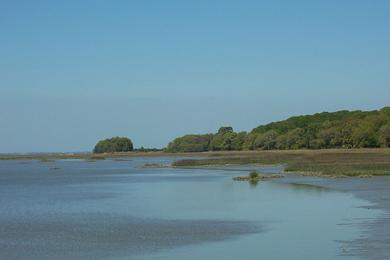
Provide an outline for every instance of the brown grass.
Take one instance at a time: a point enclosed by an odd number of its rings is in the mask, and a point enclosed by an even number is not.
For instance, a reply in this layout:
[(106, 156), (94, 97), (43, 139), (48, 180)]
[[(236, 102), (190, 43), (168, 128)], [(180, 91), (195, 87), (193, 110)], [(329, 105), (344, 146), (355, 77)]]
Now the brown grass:
[[(376, 148), (374, 149), (335, 149), (313, 150), (282, 150), (260, 151), (233, 151), (213, 152), (191, 153), (167, 153), (162, 151), (144, 152), (134, 152), (103, 154), (82, 153), (68, 154), (62, 153), (40, 154), (18, 155), (0, 155), (0, 160), (19, 159), (34, 159), (46, 161), (60, 159), (77, 159), (94, 160), (114, 158), (139, 157), (175, 156), (186, 157), (186, 159), (176, 161), (172, 166), (175, 167), (192, 167), (212, 165), (241, 164), (287, 164), (286, 171), (297, 172), (307, 175), (349, 176), (359, 176), (390, 175), (390, 148)], [(205, 159), (196, 159), (200, 157), (205, 157)]]
[(287, 164), (286, 171), (291, 172), (299, 172), (307, 175), (350, 176), (357, 176), (390, 175), (390, 149), (340, 149), (318, 150), (290, 150), (266, 151), (220, 152), (208, 155), (209, 158), (200, 160), (192, 159), (184, 159), (176, 162), (172, 165), (176, 167), (215, 165), (238, 164)]

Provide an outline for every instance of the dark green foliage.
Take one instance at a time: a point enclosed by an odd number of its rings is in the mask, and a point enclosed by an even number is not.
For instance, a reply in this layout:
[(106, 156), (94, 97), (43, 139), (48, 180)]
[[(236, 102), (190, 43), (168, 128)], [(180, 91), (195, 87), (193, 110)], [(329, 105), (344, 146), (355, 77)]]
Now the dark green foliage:
[(234, 133), (234, 136), (232, 137), (231, 146), (231, 150), (243, 150), (243, 146), (245, 142), (247, 135), (247, 133), (245, 132), (241, 132), (237, 133)]
[(390, 107), (386, 107), (378, 111), (370, 111), (366, 112), (360, 111), (340, 111), (332, 113), (325, 112), (312, 115), (292, 117), (286, 120), (272, 123), (255, 128), (247, 137), (243, 148), (253, 150), (260, 149), (264, 150), (277, 149), (310, 149), (339, 148), (388, 147), (390, 142), (390, 131), (388, 126), (390, 125)]
[(212, 134), (208, 134), (204, 135), (186, 135), (182, 137), (177, 138), (173, 141), (168, 144), (167, 151), (170, 152), (201, 152), (206, 151), (209, 149), (209, 145), (212, 138)]
[(381, 127), (379, 133), (379, 137), (380, 145), (383, 147), (390, 147), (390, 124), (388, 124)]
[(253, 147), (254, 149), (261, 148), (265, 150), (269, 150), (277, 148), (276, 147), (276, 142), (278, 135), (278, 133), (274, 130), (270, 130), (262, 134), (257, 135), (255, 141), (254, 139)]
[(177, 138), (168, 144), (167, 151), (170, 152), (192, 152), (215, 151), (241, 150), (245, 141), (247, 134), (243, 132), (238, 133), (234, 132), (232, 127), (221, 127), (216, 134), (196, 135), (186, 135), (182, 137)]
[(163, 149), (155, 148), (146, 148), (142, 146), (140, 148), (134, 149), (134, 151), (139, 152), (154, 152), (163, 151)]
[(239, 133), (235, 133), (232, 127), (221, 127), (216, 134), (184, 136), (175, 140), (168, 146), (168, 150), (173, 152), (196, 151), (215, 151), (238, 150), (309, 149), (344, 148), (381, 147), (390, 147), (390, 107), (386, 107), (380, 110), (369, 111), (365, 112), (361, 111), (347, 111), (345, 110), (331, 113), (326, 112), (309, 115), (292, 117), (286, 120), (272, 123), (260, 126), (254, 129), (248, 134), (244, 132)]
[(220, 129), (219, 129), (217, 134), (221, 134), (222, 135), (226, 133), (233, 133), (233, 128), (231, 127), (220, 127)]
[(253, 170), (255, 171), (251, 171), (249, 174), (250, 179), (254, 179), (258, 178), (259, 174), (258, 175), (257, 171)]
[(234, 132), (232, 127), (221, 127), (217, 133), (217, 134), (213, 135), (213, 137), (210, 143), (209, 150), (217, 151), (222, 150), (241, 150), (243, 144), (245, 140), (246, 134), (245, 132), (236, 133)]
[(104, 153), (121, 152), (125, 152), (132, 151), (133, 149), (133, 145), (132, 141), (128, 138), (124, 137), (113, 137), (113, 138), (102, 140), (97, 143), (93, 151), (95, 153)]

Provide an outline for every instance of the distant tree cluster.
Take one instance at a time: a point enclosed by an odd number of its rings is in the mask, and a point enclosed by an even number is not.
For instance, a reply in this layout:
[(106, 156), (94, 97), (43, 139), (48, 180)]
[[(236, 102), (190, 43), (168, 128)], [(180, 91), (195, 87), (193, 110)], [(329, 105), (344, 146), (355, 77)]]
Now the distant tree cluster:
[(192, 134), (190, 135), (186, 135), (182, 137), (177, 138), (168, 144), (168, 146), (166, 150), (169, 152), (200, 152), (207, 151), (209, 150), (209, 146), (213, 136), (212, 134), (198, 135)]
[(273, 149), (297, 149), (306, 148), (311, 149), (334, 148), (350, 148), (389, 147), (390, 130), (390, 107), (386, 107), (380, 110), (366, 112), (360, 111), (342, 111), (331, 113), (326, 112), (305, 116), (292, 117), (286, 120), (269, 124), (255, 128), (248, 136), (245, 143), (246, 149), (262, 149), (266, 150)]
[(121, 152), (125, 152), (132, 151), (133, 149), (133, 144), (132, 142), (129, 138), (125, 137), (114, 137), (112, 138), (111, 138), (99, 141), (95, 146), (93, 152), (96, 153), (104, 153)]
[(142, 146), (140, 147), (135, 149), (132, 151), (141, 152), (154, 152), (163, 151), (163, 149), (157, 148), (146, 148)]
[(167, 150), (171, 152), (193, 152), (208, 151), (231, 150), (257, 150), (288, 149), (315, 149), (338, 148), (359, 148), (382, 147), (390, 147), (390, 107), (382, 108), (384, 109), (365, 112), (363, 111), (340, 111), (331, 113), (327, 112), (319, 113), (313, 115), (299, 116), (289, 118), (289, 119), (260, 126), (254, 129), (248, 134), (244, 132), (239, 133), (235, 133), (231, 127), (221, 127), (216, 134), (196, 135), (187, 135), (176, 139), (168, 145)]
[(186, 135), (182, 137), (177, 138), (173, 141), (168, 144), (167, 151), (170, 152), (196, 152), (211, 151), (234, 150), (241, 150), (246, 136), (245, 132), (238, 133), (234, 132), (232, 127), (221, 127), (216, 134), (193, 135)]

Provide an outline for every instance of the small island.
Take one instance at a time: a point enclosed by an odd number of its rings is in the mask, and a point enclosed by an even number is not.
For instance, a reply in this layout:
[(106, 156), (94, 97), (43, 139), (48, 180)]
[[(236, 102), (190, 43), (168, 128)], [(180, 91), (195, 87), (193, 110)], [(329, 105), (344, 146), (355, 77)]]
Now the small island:
[(111, 138), (102, 140), (98, 142), (95, 146), (93, 150), (93, 153), (107, 153), (122, 152), (126, 152), (133, 151), (133, 145), (132, 140), (126, 137), (113, 137)]
[(270, 180), (271, 179), (280, 178), (284, 177), (283, 175), (279, 174), (260, 174), (256, 171), (251, 171), (248, 176), (241, 176), (233, 177), (233, 180), (236, 181), (248, 181), (253, 182)]

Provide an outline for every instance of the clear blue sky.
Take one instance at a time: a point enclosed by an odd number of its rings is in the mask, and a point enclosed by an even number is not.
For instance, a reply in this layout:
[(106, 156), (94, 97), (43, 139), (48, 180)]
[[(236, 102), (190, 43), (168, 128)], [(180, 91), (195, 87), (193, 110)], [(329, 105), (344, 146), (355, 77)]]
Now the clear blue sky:
[(231, 125), (237, 130), (249, 130), (261, 124), (295, 115), (344, 109), (374, 110), (390, 104), (390, 0), (267, 1), (184, 1), (80, 1), (76, 0), (58, 1), (10, 1), (1, 1), (0, 16), (0, 152), (65, 151), (90, 151), (98, 139), (119, 135), (132, 137), (135, 146), (162, 147), (174, 137), (188, 133), (214, 132), (222, 125)]

